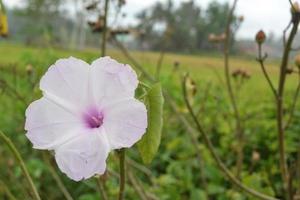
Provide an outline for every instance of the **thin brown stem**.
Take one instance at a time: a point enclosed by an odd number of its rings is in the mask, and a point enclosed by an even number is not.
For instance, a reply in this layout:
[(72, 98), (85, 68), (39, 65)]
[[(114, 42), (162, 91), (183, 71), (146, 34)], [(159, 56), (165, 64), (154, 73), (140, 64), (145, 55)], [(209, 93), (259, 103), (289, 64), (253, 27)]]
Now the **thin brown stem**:
[(230, 77), (229, 58), (230, 45), (231, 37), (231, 26), (233, 18), (233, 14), (238, 0), (235, 0), (230, 10), (227, 18), (226, 29), (225, 28), (226, 38), (224, 44), (224, 50), (223, 52), (224, 56), (225, 76), (226, 80), (226, 84), (231, 104), (233, 108), (236, 121), (236, 134), (239, 141), (239, 143), (237, 151), (237, 158), (236, 165), (237, 171), (236, 173), (238, 178), (240, 175), (240, 173), (242, 169), (243, 159), (243, 147), (244, 139), (242, 127), (241, 123), (241, 119), (236, 100), (235, 95), (233, 91), (232, 85)]
[(56, 183), (57, 183), (58, 187), (66, 199), (67, 200), (73, 200), (72, 196), (70, 194), (65, 186), (63, 182), (53, 167), (48, 154), (45, 152), (43, 152), (43, 158), (47, 164), (49, 170), (52, 176)]
[(4, 88), (8, 90), (6, 91), (9, 91), (14, 97), (15, 95), (15, 98), (19, 100), (26, 105), (27, 105), (27, 102), (25, 98), (13, 87), (8, 84), (7, 81), (6, 81), (2, 79), (0, 81), (0, 87), (6, 87)]
[(192, 118), (196, 125), (198, 131), (202, 136), (207, 147), (211, 154), (213, 158), (216, 162), (220, 170), (225, 174), (229, 181), (235, 185), (240, 189), (250, 195), (257, 198), (264, 200), (276, 200), (276, 198), (268, 196), (264, 194), (258, 192), (248, 187), (239, 181), (227, 168), (216, 153), (212, 144), (208, 136), (202, 127), (202, 126), (198, 120), (192, 108), (187, 96), (186, 84), (187, 76), (185, 76), (182, 82), (183, 94), (186, 105)]
[(280, 73), (278, 89), (277, 108), (277, 117), (278, 139), (279, 145), (280, 167), (282, 180), (284, 189), (287, 199), (291, 199), (291, 194), (288, 192), (290, 191), (288, 187), (289, 180), (288, 167), (286, 162), (285, 145), (285, 133), (283, 119), (283, 105), (284, 99), (283, 101), (284, 92), (286, 77), (287, 73), (286, 72), (288, 64), (289, 55), (292, 44), (295, 37), (296, 36), (300, 18), (299, 17), (299, 12), (298, 15), (294, 15), (297, 17), (293, 17), (293, 26), (285, 46), (284, 50), (280, 67)]
[(128, 179), (131, 184), (141, 200), (148, 200), (147, 195), (141, 184), (139, 184), (139, 183), (131, 171), (132, 170), (127, 170), (127, 173)]
[(286, 46), (286, 33), (290, 27), (292, 23), (293, 22), (289, 22), (289, 23), (285, 29), (284, 28), (283, 35), (283, 46)]
[(35, 200), (41, 200), (41, 199), (35, 186), (30, 175), (24, 162), (19, 152), (15, 146), (9, 138), (1, 131), (0, 132), (0, 137), (3, 142), (7, 145), (15, 157), (19, 164), (29, 185), (30, 188), (33, 196)]
[(2, 192), (1, 190), (5, 190), (3, 191), (5, 195), (6, 193), (6, 197), (7, 196), (9, 200), (17, 200), (15, 196), (13, 194), (9, 189), (7, 185), (5, 184), (6, 183), (0, 180), (0, 187), (1, 185), (0, 189), (1, 194)]
[(260, 44), (258, 44), (258, 56), (257, 61), (258, 61), (260, 65), (264, 75), (269, 85), (269, 87), (270, 87), (275, 98), (277, 99), (277, 92), (269, 76), (268, 72), (267, 72), (265, 67), (264, 62), (267, 57), (266, 53), (265, 56), (262, 56), (262, 45)]
[(102, 38), (101, 53), (101, 55), (102, 57), (106, 55), (106, 46), (107, 32), (108, 28), (107, 27), (107, 22), (108, 12), (109, 0), (105, 0), (104, 11), (104, 17), (103, 15), (104, 19), (103, 25)]
[(97, 183), (100, 194), (103, 200), (108, 200), (108, 197), (105, 190), (103, 182), (101, 179), (101, 175), (100, 177), (95, 178), (97, 179)]
[(125, 177), (126, 176), (125, 173), (125, 149), (121, 149), (119, 152), (119, 157), (120, 173), (119, 171), (120, 175), (120, 181), (119, 194), (119, 198), (117, 199), (122, 200), (124, 199), (125, 183), (126, 182)]

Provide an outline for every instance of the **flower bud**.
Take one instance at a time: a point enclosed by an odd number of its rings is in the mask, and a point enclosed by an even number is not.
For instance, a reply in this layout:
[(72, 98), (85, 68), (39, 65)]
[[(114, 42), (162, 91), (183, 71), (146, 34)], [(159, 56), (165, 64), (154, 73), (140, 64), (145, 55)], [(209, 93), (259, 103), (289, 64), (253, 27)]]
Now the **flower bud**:
[(258, 33), (256, 35), (255, 39), (258, 44), (260, 44), (264, 43), (264, 42), (266, 38), (266, 36), (263, 30), (262, 30), (258, 31)]

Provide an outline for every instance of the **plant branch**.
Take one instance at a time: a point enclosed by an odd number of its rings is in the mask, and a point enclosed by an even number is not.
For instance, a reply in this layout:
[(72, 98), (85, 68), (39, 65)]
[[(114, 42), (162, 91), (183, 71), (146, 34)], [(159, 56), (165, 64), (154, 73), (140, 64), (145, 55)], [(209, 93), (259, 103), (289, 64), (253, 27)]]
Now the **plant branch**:
[(236, 121), (236, 134), (238, 138), (240, 144), (239, 144), (237, 152), (237, 159), (236, 163), (237, 169), (237, 175), (239, 178), (242, 167), (243, 159), (243, 144), (244, 138), (242, 129), (241, 120), (240, 114), (237, 106), (236, 99), (234, 94), (230, 77), (229, 58), (230, 45), (231, 37), (231, 26), (233, 18), (233, 14), (238, 0), (234, 0), (233, 4), (229, 12), (227, 19), (225, 32), (226, 36), (226, 38), (224, 42), (224, 50), (223, 52), (224, 56), (225, 76), (226, 80), (226, 84), (231, 104), (233, 108)]
[(0, 132), (0, 137), (2, 140), (9, 148), (15, 157), (19, 164), (23, 172), (31, 190), (33, 196), (35, 200), (41, 200), (41, 199), (35, 186), (30, 175), (24, 162), (19, 152), (15, 146), (9, 138), (1, 131)]
[(147, 195), (142, 186), (136, 179), (131, 171), (132, 170), (127, 170), (127, 174), (129, 181), (133, 187), (136, 192), (139, 196), (141, 200), (148, 200), (148, 199)]
[(108, 28), (107, 27), (107, 22), (108, 10), (109, 0), (105, 0), (104, 16), (103, 30), (102, 35), (101, 53), (101, 55), (102, 57), (106, 55), (106, 46), (107, 32)]
[(264, 62), (267, 57), (267, 55), (266, 53), (263, 57), (262, 54), (262, 46), (259, 42), (258, 47), (258, 58), (256, 59), (259, 63), (263, 72), (264, 75), (274, 95), (277, 100), (277, 92), (267, 72), (265, 67)]
[(121, 149), (119, 152), (119, 158), (120, 170), (119, 174), (120, 172), (120, 181), (119, 194), (119, 198), (117, 199), (122, 200), (124, 199), (125, 181), (126, 183), (125, 179), (125, 175), (126, 177), (125, 172), (125, 149)]
[(66, 199), (67, 200), (73, 200), (72, 196), (70, 194), (65, 186), (63, 182), (60, 178), (59, 175), (58, 175), (53, 167), (49, 157), (47, 153), (45, 152), (43, 152), (43, 158), (47, 164), (50, 172), (51, 174), (58, 186), (61, 191)]
[(252, 196), (263, 200), (275, 200), (277, 199), (258, 192), (246, 186), (242, 183), (236, 178), (234, 176), (224, 164), (216, 153), (212, 144), (208, 136), (202, 127), (202, 126), (198, 120), (188, 100), (187, 94), (186, 85), (187, 76), (185, 76), (182, 82), (183, 94), (186, 105), (192, 118), (196, 125), (198, 131), (202, 136), (207, 147), (211, 154), (213, 158), (216, 162), (219, 168), (227, 177), (229, 181), (238, 187), (238, 188)]
[(286, 77), (286, 73), (288, 62), (290, 50), (294, 39), (296, 35), (299, 23), (300, 18), (299, 17), (299, 13), (296, 13), (296, 14), (292, 16), (292, 28), (285, 46), (280, 67), (280, 73), (278, 89), (277, 108), (277, 117), (278, 139), (279, 145), (280, 165), (281, 175), (285, 192), (288, 199), (292, 197), (289, 193), (288, 185), (289, 181), (288, 167), (286, 162), (285, 145), (285, 132), (283, 122), (283, 99)]
[[(9, 189), (7, 185), (2, 181), (0, 179), (0, 186), (2, 186), (0, 189), (3, 188), (4, 192), (7, 196), (9, 200), (18, 200), (16, 198)], [(1, 189), (0, 192), (2, 193)]]
[(102, 179), (101, 181), (101, 175), (100, 177), (96, 177), (97, 181), (98, 188), (101, 196), (103, 200), (108, 200), (107, 193), (106, 195), (105, 189), (103, 183)]

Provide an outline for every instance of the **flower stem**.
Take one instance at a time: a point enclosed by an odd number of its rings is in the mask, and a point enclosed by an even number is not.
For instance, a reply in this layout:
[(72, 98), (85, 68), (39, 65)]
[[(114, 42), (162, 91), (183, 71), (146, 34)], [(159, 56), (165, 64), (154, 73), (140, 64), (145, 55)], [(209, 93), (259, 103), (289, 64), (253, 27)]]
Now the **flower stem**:
[(9, 189), (7, 185), (2, 181), (0, 179), (0, 185), (1, 187), (0, 192), (4, 192), (7, 196), (9, 200), (18, 200), (16, 198)]
[(278, 137), (279, 147), (280, 163), (280, 167), (283, 184), (285, 193), (287, 194), (287, 199), (291, 199), (291, 195), (288, 188), (289, 179), (290, 179), (288, 171), (288, 167), (286, 161), (287, 161), (285, 151), (285, 133), (283, 120), (284, 114), (283, 110), (284, 108), (284, 104), (283, 106), (284, 100), (284, 93), (286, 77), (286, 72), (288, 64), (290, 50), (295, 37), (297, 33), (298, 27), (300, 20), (299, 16), (297, 15), (293, 22), (293, 26), (288, 38), (288, 39), (285, 45), (281, 63), (280, 68), (280, 73), (278, 89), (277, 104), (277, 119)]
[(56, 172), (52, 165), (51, 160), (48, 154), (49, 153), (43, 152), (43, 158), (47, 164), (48, 166), (48, 168), (53, 178), (57, 184), (58, 188), (60, 189), (66, 200), (73, 200), (72, 196), (71, 195), (65, 186), (63, 182), (59, 176)]
[(125, 181), (125, 149), (121, 149), (119, 152), (119, 156), (120, 156), (119, 158), (120, 162), (119, 160), (120, 168), (120, 181), (119, 194), (119, 198), (117, 199), (122, 200), (124, 199)]
[(30, 175), (22, 158), (20, 154), (13, 143), (12, 142), (1, 130), (0, 132), (0, 137), (7, 145), (11, 151), (14, 155), (17, 161), (18, 161), (21, 168), (30, 187), (32, 193), (35, 200), (41, 200), (41, 199), (34, 184)]
[(103, 26), (102, 39), (101, 54), (102, 57), (106, 55), (106, 45), (107, 29), (107, 24), (108, 8), (109, 0), (105, 0), (105, 6), (104, 10), (105, 8), (104, 15), (104, 22)]
[(233, 16), (238, 0), (234, 0), (233, 4), (231, 8), (227, 17), (226, 29), (225, 30), (226, 38), (224, 42), (224, 52), (223, 50), (224, 58), (224, 65), (227, 90), (229, 95), (231, 105), (233, 109), (236, 122), (236, 134), (239, 144), (237, 148), (237, 154), (236, 167), (237, 171), (236, 174), (238, 178), (240, 178), (240, 174), (242, 169), (244, 153), (243, 154), (244, 144), (244, 136), (241, 117), (240, 114), (237, 103), (237, 100), (235, 94), (233, 90), (231, 81), (230, 76), (229, 56), (230, 48), (230, 43), (232, 34), (231, 29), (232, 22), (233, 20)]
[(97, 179), (97, 183), (100, 194), (103, 200), (108, 200), (107, 194), (106, 194), (103, 182), (101, 179), (101, 177), (98, 177)]

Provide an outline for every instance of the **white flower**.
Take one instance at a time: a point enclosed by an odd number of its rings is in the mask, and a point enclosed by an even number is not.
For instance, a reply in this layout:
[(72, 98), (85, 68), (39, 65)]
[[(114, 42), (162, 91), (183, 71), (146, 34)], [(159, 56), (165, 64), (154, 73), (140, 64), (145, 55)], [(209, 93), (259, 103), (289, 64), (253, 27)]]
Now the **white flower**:
[(56, 161), (61, 171), (67, 174), (67, 176), (76, 181), (89, 178), (96, 174), (103, 174), (106, 167), (106, 159), (110, 150), (130, 147), (138, 141), (144, 135), (147, 125), (147, 111), (144, 104), (134, 98), (135, 90), (138, 85), (137, 75), (129, 65), (121, 64), (109, 57), (104, 57), (96, 60), (90, 65), (81, 60), (71, 57), (67, 59), (61, 59), (51, 66), (42, 78), (40, 82), (40, 88), (43, 92), (42, 98), (30, 104), (26, 111), (26, 121), (25, 125), (26, 135), (36, 149), (43, 149), (54, 150)]

